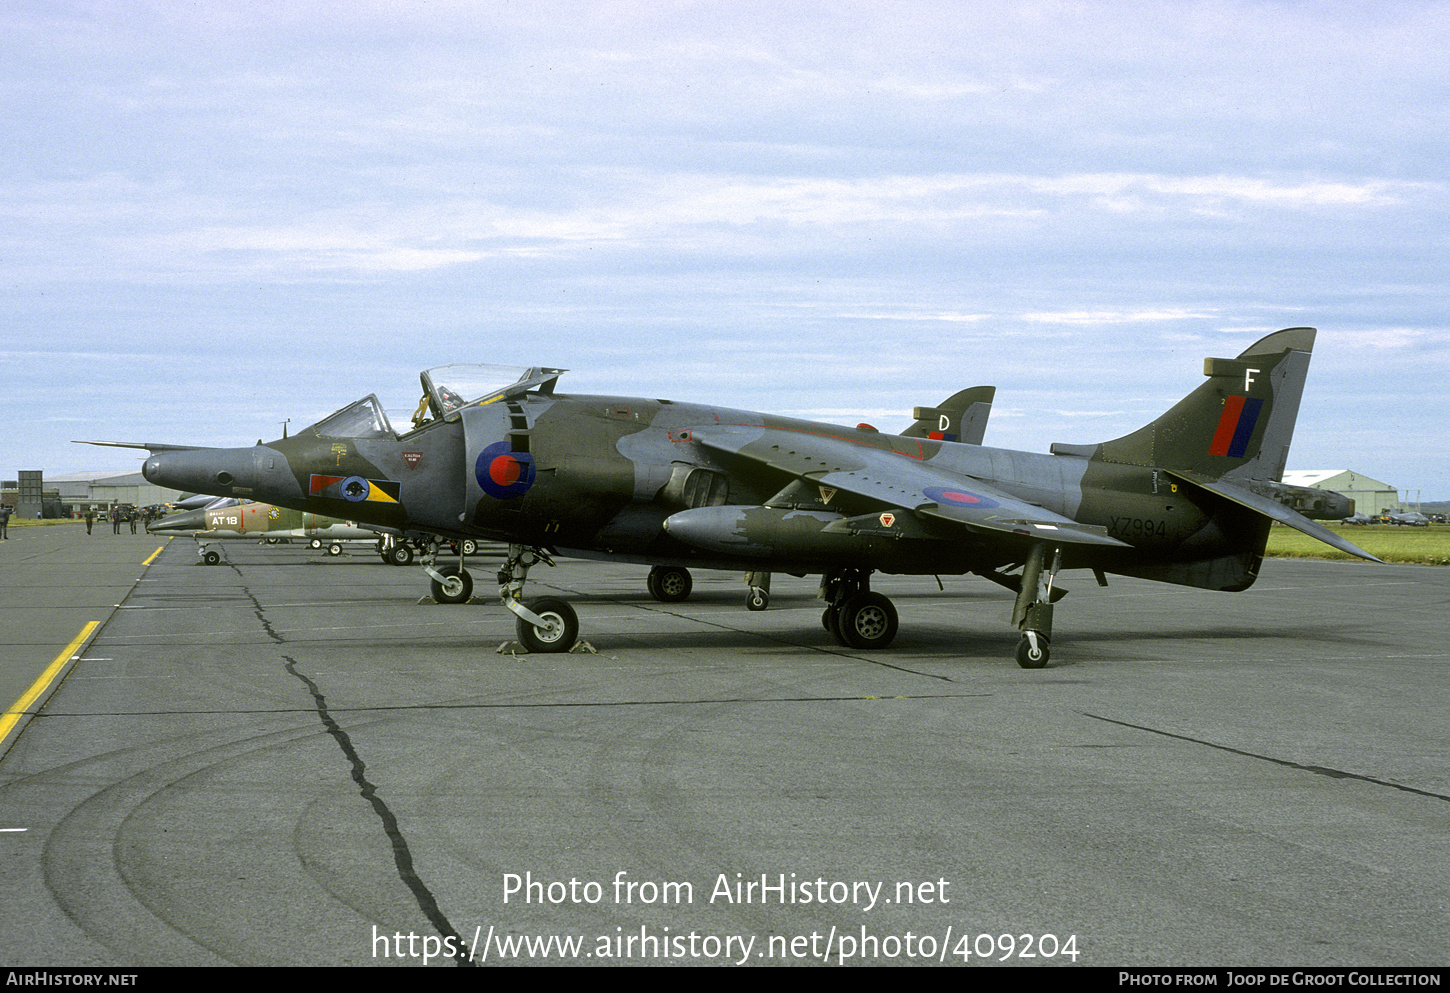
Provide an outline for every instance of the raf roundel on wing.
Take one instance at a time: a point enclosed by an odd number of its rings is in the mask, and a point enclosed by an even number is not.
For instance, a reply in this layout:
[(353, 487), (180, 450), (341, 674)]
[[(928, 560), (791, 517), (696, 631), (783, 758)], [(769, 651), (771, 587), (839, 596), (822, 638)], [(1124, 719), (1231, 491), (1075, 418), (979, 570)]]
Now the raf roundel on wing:
[(923, 489), (924, 495), (940, 504), (944, 504), (960, 506), (969, 506), (988, 509), (1000, 506), (997, 502), (986, 497), (977, 495), (958, 488), (949, 489), (934, 486)]

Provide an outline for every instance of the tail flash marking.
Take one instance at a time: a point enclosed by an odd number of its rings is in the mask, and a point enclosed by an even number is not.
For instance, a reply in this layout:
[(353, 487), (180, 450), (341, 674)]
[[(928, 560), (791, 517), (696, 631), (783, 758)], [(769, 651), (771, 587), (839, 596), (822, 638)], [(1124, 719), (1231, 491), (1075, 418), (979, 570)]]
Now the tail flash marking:
[(1263, 399), (1234, 395), (1226, 398), (1223, 411), (1209, 450), (1211, 455), (1239, 458), (1244, 455), (1253, 432), (1263, 405)]

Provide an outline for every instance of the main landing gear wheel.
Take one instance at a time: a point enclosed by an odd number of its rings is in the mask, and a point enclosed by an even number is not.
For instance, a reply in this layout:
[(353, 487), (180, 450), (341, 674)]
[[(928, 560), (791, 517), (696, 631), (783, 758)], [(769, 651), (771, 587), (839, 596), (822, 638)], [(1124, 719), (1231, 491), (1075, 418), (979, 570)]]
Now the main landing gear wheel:
[(690, 596), (692, 589), (692, 577), (687, 569), (671, 566), (655, 566), (650, 571), (647, 578), (647, 587), (652, 597), (660, 602), (673, 603), (685, 601)]
[(578, 639), (579, 624), (574, 610), (565, 600), (549, 597), (543, 597), (524, 602), (524, 606), (545, 621), (546, 626), (540, 628), (520, 617), (517, 622), (518, 640), (532, 653), (566, 653)]
[(872, 592), (863, 592), (852, 596), (843, 603), (837, 612), (838, 638), (850, 647), (869, 650), (884, 649), (891, 643), (898, 629), (898, 618), (894, 606), (886, 596)]
[(431, 594), (434, 600), (441, 604), (450, 604), (465, 603), (471, 597), (473, 586), (472, 578), (469, 572), (454, 566), (447, 566), (438, 571), (446, 578), (441, 582), (435, 578), (431, 582)]
[(1039, 635), (1035, 642), (1025, 635), (1019, 643), (1016, 653), (1016, 659), (1020, 667), (1030, 669), (1038, 669), (1046, 666), (1050, 657), (1050, 650), (1047, 641)]
[(467, 556), (471, 556), (477, 553), (478, 546), (476, 541), (472, 539), (465, 539), (459, 543), (459, 551), (461, 555)]
[(397, 544), (384, 553), (384, 561), (397, 566), (405, 566), (410, 564), (414, 557), (412, 548), (404, 544)]

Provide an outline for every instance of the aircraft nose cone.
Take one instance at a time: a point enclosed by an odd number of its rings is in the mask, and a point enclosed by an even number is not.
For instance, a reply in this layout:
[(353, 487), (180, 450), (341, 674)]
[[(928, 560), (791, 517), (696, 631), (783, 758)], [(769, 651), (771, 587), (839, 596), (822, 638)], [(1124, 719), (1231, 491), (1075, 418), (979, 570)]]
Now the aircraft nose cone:
[(248, 448), (220, 449), (164, 449), (154, 452), (143, 462), (142, 472), (145, 478), (156, 485), (180, 491), (257, 500), (286, 506), (305, 499), (301, 484), (293, 473), (284, 453), (268, 446), (259, 445)]
[(220, 495), (251, 495), (255, 473), (252, 449), (196, 449), (153, 453), (143, 464), (142, 473), (147, 480), (155, 484), (179, 490)]

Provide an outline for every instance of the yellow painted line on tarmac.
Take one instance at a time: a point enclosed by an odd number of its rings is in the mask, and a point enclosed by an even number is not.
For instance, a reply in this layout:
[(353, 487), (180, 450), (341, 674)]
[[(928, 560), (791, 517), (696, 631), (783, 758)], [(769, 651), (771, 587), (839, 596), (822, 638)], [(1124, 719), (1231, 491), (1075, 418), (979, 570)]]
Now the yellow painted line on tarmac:
[(165, 545), (159, 547), (143, 562), (143, 566), (149, 566), (164, 549)]
[(36, 681), (12, 706), (0, 719), (0, 741), (4, 740), (29, 707), (42, 695), (67, 663), (78, 651), (81, 646), (99, 625), (100, 621), (91, 621), (86, 624), (75, 638), (62, 651)]

